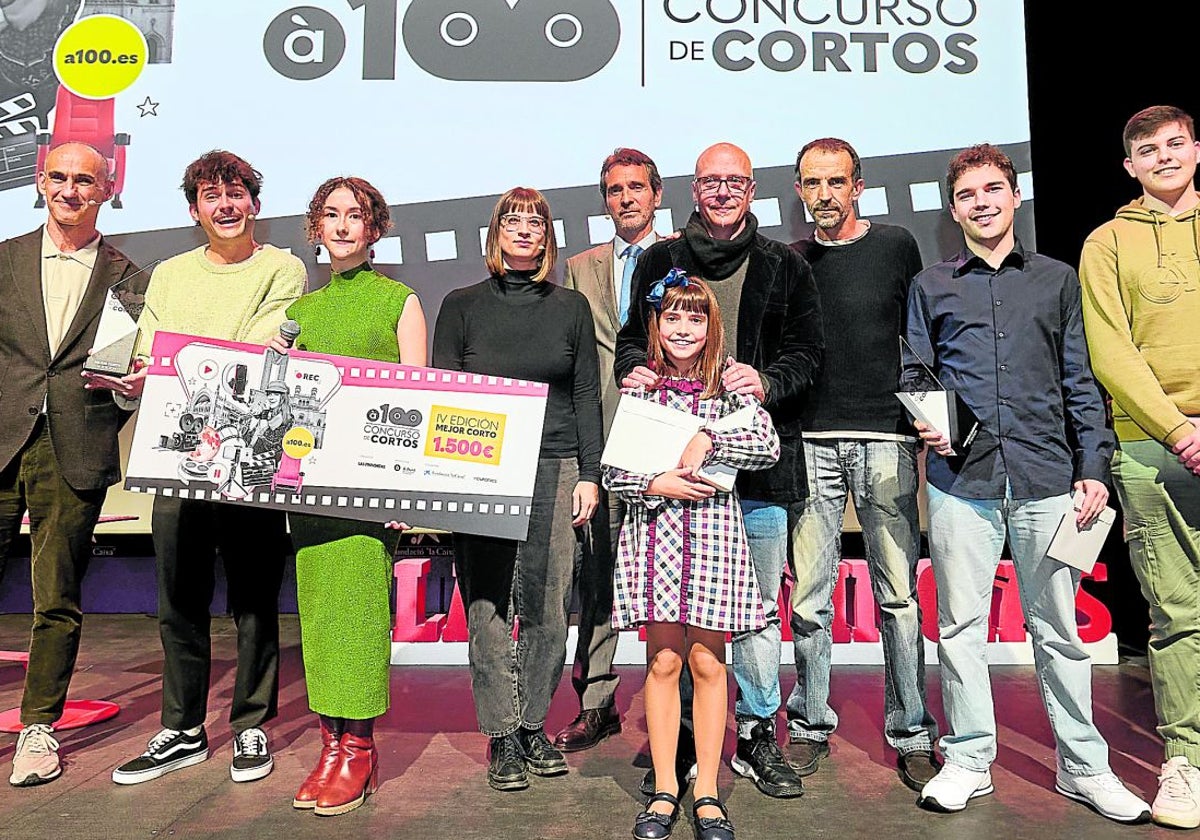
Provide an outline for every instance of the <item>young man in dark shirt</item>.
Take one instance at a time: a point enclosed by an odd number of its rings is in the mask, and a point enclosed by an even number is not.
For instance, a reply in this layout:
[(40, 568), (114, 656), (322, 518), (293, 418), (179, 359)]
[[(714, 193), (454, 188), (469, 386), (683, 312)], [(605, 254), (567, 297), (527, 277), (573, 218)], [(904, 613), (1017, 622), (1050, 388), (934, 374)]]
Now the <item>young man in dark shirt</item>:
[(952, 216), (963, 230), (966, 247), (959, 255), (922, 271), (910, 288), (903, 381), (915, 389), (925, 375), (922, 362), (930, 364), (944, 387), (956, 391), (980, 419), (981, 429), (965, 453), (956, 453), (944, 434), (916, 423), (928, 447), (929, 544), (938, 593), (941, 677), (948, 732), (941, 740), (945, 765), (923, 789), (919, 805), (939, 812), (961, 811), (971, 799), (993, 792), (989, 765), (996, 759), (996, 728), (986, 656), (987, 631), (995, 570), (1007, 535), (1026, 623), (1032, 638), (1036, 671), (1057, 748), (1056, 790), (1121, 823), (1148, 820), (1149, 806), (1125, 788), (1109, 768), (1107, 744), (1092, 720), (1090, 659), (1078, 635), (1074, 603), (1081, 572), (1047, 556), (1047, 548), (1061, 520), (1085, 528), (1099, 515), (1108, 498), (1108, 463), (1115, 439), (1105, 424), (1104, 405), (1091, 372), (1083, 330), (1080, 284), (1071, 267), (1027, 250), (1014, 238), (1013, 219), (1021, 199), (1012, 161), (997, 147), (982, 144), (960, 152), (950, 163), (946, 181)]
[(889, 688), (885, 697), (885, 739), (897, 751), (901, 779), (917, 792), (937, 773), (932, 744), (937, 726), (925, 705), (924, 650), (916, 592), (916, 570), (920, 540), (917, 495), (916, 436), (894, 394), (899, 374), (899, 344), (909, 287), (922, 265), (917, 242), (904, 228), (858, 219), (854, 203), (865, 188), (858, 154), (844, 139), (822, 138), (806, 144), (796, 158), (796, 191), (815, 221), (814, 235), (792, 245), (811, 266), (822, 304), (826, 341), (825, 361), (802, 410), (803, 446), (809, 489), (807, 500), (793, 507), (792, 560), (796, 581), (791, 598), (797, 682), (787, 701), (790, 761), (801, 775), (812, 773), (829, 750), (828, 740), (839, 720), (828, 701), (830, 692), (832, 600), (841, 558), (841, 533), (848, 495), (852, 496), (863, 535), (874, 595), (881, 611), (884, 658)]

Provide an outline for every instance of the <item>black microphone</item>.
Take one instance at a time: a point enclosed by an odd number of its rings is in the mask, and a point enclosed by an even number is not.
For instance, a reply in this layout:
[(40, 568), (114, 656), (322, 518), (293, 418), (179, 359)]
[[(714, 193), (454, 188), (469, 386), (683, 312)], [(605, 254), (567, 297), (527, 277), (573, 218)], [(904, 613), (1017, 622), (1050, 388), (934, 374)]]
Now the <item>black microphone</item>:
[(300, 325), (294, 320), (289, 319), (281, 323), (279, 329), (279, 333), (288, 348), (291, 348), (301, 331)]

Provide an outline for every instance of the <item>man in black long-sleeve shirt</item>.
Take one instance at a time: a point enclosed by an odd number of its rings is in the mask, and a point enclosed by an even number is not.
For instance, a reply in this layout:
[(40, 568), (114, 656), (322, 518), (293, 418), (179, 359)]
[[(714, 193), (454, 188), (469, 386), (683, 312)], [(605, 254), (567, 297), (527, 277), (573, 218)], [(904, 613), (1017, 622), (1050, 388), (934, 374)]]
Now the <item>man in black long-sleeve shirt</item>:
[(897, 753), (901, 779), (917, 792), (938, 772), (932, 754), (937, 725), (926, 709), (920, 609), (915, 595), (920, 539), (917, 497), (917, 438), (894, 394), (900, 366), (899, 343), (909, 286), (923, 266), (916, 240), (904, 228), (858, 219), (854, 204), (864, 187), (859, 156), (848, 142), (825, 137), (806, 144), (796, 158), (796, 189), (816, 223), (813, 235), (792, 245), (811, 265), (822, 303), (826, 342), (825, 362), (802, 411), (804, 453), (810, 493), (794, 512), (792, 561), (796, 580), (791, 601), (797, 683), (787, 701), (789, 759), (802, 776), (812, 772), (829, 752), (828, 740), (839, 720), (829, 704), (833, 597), (841, 554), (841, 534), (847, 499), (851, 494), (861, 526), (874, 596), (880, 608), (884, 659), (889, 689), (885, 694), (885, 739)]
[(949, 731), (941, 740), (946, 765), (922, 790), (920, 805), (938, 811), (961, 811), (970, 799), (993, 792), (990, 767), (996, 756), (996, 729), (985, 649), (994, 575), (1006, 536), (1010, 545), (1025, 619), (1032, 639), (1037, 676), (1057, 747), (1056, 790), (1119, 822), (1149, 820), (1149, 806), (1124, 787), (1109, 768), (1107, 744), (1092, 720), (1090, 660), (1077, 631), (1074, 600), (1081, 573), (1046, 554), (1057, 527), (1088, 527), (1107, 502), (1108, 462), (1115, 444), (1090, 367), (1083, 330), (1080, 284), (1071, 267), (1022, 248), (1012, 230), (1020, 196), (1013, 164), (1001, 150), (985, 144), (962, 151), (951, 162), (946, 181), (952, 216), (964, 231), (964, 252), (919, 274), (910, 291), (903, 376), (906, 388), (920, 382), (929, 363), (943, 386), (959, 393), (983, 426), (965, 455), (955, 455), (944, 434), (916, 424), (931, 450), (927, 462), (930, 552), (938, 590), (941, 678)]

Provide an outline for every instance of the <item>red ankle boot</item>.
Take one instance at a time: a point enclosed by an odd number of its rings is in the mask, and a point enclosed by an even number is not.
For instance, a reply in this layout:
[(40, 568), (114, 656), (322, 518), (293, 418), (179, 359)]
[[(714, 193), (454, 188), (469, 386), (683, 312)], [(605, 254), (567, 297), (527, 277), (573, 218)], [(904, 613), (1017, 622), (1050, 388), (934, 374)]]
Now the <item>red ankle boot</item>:
[(375, 792), (378, 786), (378, 755), (372, 738), (358, 737), (346, 731), (338, 741), (338, 762), (332, 775), (321, 788), (314, 811), (319, 816), (330, 816), (342, 814), (361, 806), (367, 795)]
[(336, 771), (339, 762), (338, 735), (326, 725), (325, 720), (321, 719), (320, 726), (322, 749), (317, 764), (301, 785), (293, 800), (293, 807), (297, 809), (312, 809), (316, 807), (320, 791)]

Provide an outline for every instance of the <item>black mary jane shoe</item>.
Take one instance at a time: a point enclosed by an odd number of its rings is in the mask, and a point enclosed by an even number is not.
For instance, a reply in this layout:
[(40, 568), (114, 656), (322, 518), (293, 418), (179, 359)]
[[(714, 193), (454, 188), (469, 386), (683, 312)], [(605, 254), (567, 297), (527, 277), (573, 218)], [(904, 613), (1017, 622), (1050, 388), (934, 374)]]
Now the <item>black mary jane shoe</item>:
[[(724, 804), (718, 798), (705, 796), (695, 800), (693, 810), (698, 840), (735, 840), (734, 826), (728, 818), (728, 813)], [(705, 806), (713, 806), (719, 808), (722, 814), (721, 818), (707, 818), (699, 816), (699, 809)]]
[[(632, 833), (633, 837), (637, 840), (665, 840), (671, 836), (673, 827), (679, 815), (679, 801), (676, 796), (666, 792), (656, 792), (647, 800), (645, 809), (637, 815)], [(663, 802), (673, 806), (673, 811), (667, 815), (649, 810), (650, 806), (656, 802)]]

